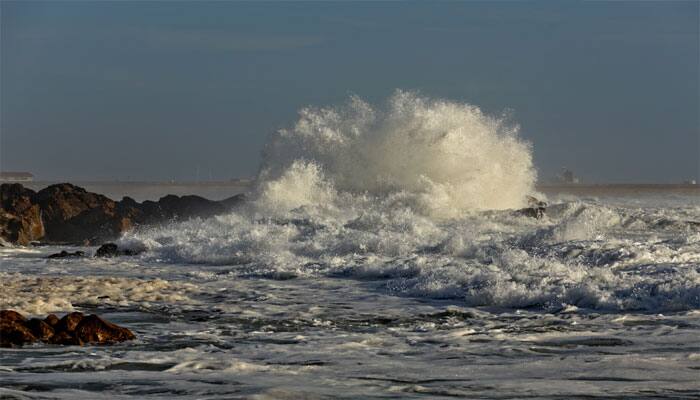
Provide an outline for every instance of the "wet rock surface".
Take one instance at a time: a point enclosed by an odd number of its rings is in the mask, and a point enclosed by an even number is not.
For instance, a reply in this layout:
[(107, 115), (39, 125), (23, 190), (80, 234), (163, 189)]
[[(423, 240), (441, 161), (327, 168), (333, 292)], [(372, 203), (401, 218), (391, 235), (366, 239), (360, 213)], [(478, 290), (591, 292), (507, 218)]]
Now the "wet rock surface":
[(146, 201), (139, 203), (126, 196), (119, 202), (68, 183), (63, 183), (49, 186), (37, 192), (26, 188), (19, 184), (0, 184), (0, 240), (13, 244), (26, 245), (36, 241), (49, 244), (97, 245), (118, 238), (123, 232), (143, 226), (164, 223), (175, 220), (183, 220), (195, 217), (208, 217), (223, 213), (241, 204), (245, 199), (240, 195), (221, 201), (213, 201), (197, 196), (183, 196), (167, 195), (156, 201)]
[(25, 245), (42, 238), (45, 234), (44, 227), (42, 221), (40, 208), (36, 201), (36, 193), (29, 189), (24, 188), (21, 184), (2, 184), (0, 188), (0, 238), (8, 242)]
[(139, 251), (131, 249), (122, 248), (118, 247), (115, 243), (106, 243), (99, 247), (95, 253), (95, 257), (106, 257), (129, 256), (134, 256), (139, 254)]
[(85, 315), (79, 312), (71, 312), (60, 319), (52, 313), (44, 319), (32, 318), (28, 320), (22, 315), (12, 310), (1, 310), (0, 315), (0, 347), (17, 347), (38, 342), (61, 345), (108, 344), (112, 344), (135, 339), (135, 335), (128, 329), (107, 321), (96, 315)]
[(64, 250), (63, 251), (49, 255), (47, 258), (51, 259), (64, 258), (77, 258), (84, 257), (86, 254), (82, 251), (69, 252)]
[(528, 203), (528, 207), (521, 209), (517, 211), (519, 214), (533, 218), (540, 219), (544, 217), (546, 212), (546, 209), (548, 205), (545, 201), (543, 201), (531, 196), (527, 196)]

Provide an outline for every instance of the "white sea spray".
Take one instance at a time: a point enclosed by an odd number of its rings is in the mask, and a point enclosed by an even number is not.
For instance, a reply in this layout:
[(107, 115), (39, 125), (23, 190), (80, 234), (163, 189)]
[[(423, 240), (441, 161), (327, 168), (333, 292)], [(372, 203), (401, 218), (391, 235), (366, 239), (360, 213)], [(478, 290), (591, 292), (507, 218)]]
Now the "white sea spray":
[(147, 261), (221, 266), (234, 276), (278, 278), (303, 277), (313, 279), (340, 277), (382, 281), (384, 290), (393, 294), (456, 300), (464, 305), (555, 309), (572, 306), (612, 310), (683, 310), (700, 306), (699, 245), (695, 222), (699, 218), (698, 207), (665, 207), (663, 202), (645, 205), (565, 198), (550, 205), (544, 220), (533, 219), (511, 210), (525, 204), (526, 195), (534, 192), (535, 175), (529, 145), (517, 137), (517, 126), (485, 114), (472, 105), (424, 98), (414, 93), (397, 91), (384, 106), (374, 107), (354, 96), (342, 107), (304, 108), (297, 123), (271, 137), (251, 200), (238, 211), (208, 219), (195, 219), (126, 235), (120, 244), (148, 250), (142, 257)]

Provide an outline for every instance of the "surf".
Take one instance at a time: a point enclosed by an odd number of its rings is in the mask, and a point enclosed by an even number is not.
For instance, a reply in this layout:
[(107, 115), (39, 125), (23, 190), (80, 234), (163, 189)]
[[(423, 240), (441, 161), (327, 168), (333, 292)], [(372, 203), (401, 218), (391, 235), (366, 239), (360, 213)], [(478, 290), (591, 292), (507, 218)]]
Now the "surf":
[(275, 133), (266, 145), (255, 191), (262, 205), (274, 210), (285, 211), (302, 206), (317, 206), (337, 202), (341, 194), (364, 195), (384, 198), (401, 193), (404, 202), (415, 212), (437, 219), (456, 218), (470, 211), (518, 208), (526, 205), (526, 196), (533, 193), (537, 175), (533, 165), (531, 145), (520, 137), (520, 128), (506, 117), (488, 115), (478, 107), (467, 103), (426, 97), (414, 92), (398, 90), (380, 105), (372, 105), (357, 96), (352, 96), (340, 106), (306, 107), (300, 110), (296, 123)]

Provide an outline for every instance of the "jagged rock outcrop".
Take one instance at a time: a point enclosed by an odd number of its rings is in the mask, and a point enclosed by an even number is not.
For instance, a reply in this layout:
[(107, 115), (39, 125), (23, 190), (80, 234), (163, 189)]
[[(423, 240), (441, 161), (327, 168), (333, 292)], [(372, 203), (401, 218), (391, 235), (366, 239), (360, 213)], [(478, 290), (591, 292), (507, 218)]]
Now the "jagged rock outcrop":
[(0, 184), (0, 197), (2, 209), (0, 211), (0, 239), (13, 244), (26, 245), (34, 241), (52, 244), (65, 244), (94, 245), (117, 239), (123, 232), (140, 226), (158, 224), (195, 217), (208, 217), (225, 212), (239, 205), (243, 200), (242, 196), (235, 196), (220, 202), (208, 200), (198, 196), (181, 196), (167, 195), (156, 201), (146, 201), (139, 203), (126, 196), (119, 202), (68, 183), (63, 183), (50, 186), (38, 192), (25, 188), (20, 184)]
[(86, 316), (79, 312), (74, 312), (67, 314), (61, 319), (51, 313), (44, 320), (33, 318), (28, 320), (22, 315), (12, 310), (1, 310), (0, 315), (0, 347), (17, 347), (39, 341), (44, 343), (64, 345), (111, 344), (135, 339), (135, 335), (130, 330), (107, 321), (96, 315), (90, 315)]
[(36, 202), (36, 193), (29, 189), (24, 188), (21, 184), (3, 184), (0, 191), (0, 238), (8, 242), (26, 245), (33, 241), (39, 240), (44, 237), (45, 232), (41, 217), (40, 207)]

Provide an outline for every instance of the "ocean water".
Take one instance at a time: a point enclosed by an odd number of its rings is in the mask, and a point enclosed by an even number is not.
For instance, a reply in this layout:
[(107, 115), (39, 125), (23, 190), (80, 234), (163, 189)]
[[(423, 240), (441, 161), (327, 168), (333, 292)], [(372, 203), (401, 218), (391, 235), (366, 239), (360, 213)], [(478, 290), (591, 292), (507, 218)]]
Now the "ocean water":
[[(76, 310), (101, 315), (136, 332), (137, 340), (112, 346), (61, 347), (38, 344), (18, 349), (0, 349), (0, 398), (108, 398), (275, 399), (376, 398), (699, 398), (700, 392), (700, 193), (697, 189), (671, 190), (600, 188), (587, 194), (553, 189), (538, 194), (529, 144), (518, 138), (518, 128), (505, 117), (485, 116), (477, 107), (400, 92), (377, 108), (354, 97), (341, 107), (302, 109), (298, 123), (271, 138), (249, 203), (230, 214), (146, 228), (123, 235), (118, 244), (143, 251), (135, 257), (48, 260), (46, 256), (65, 247), (0, 248), (0, 306), (35, 315)], [(538, 220), (517, 213), (529, 194), (549, 200), (546, 216)], [(92, 254), (96, 248), (76, 248)]]

